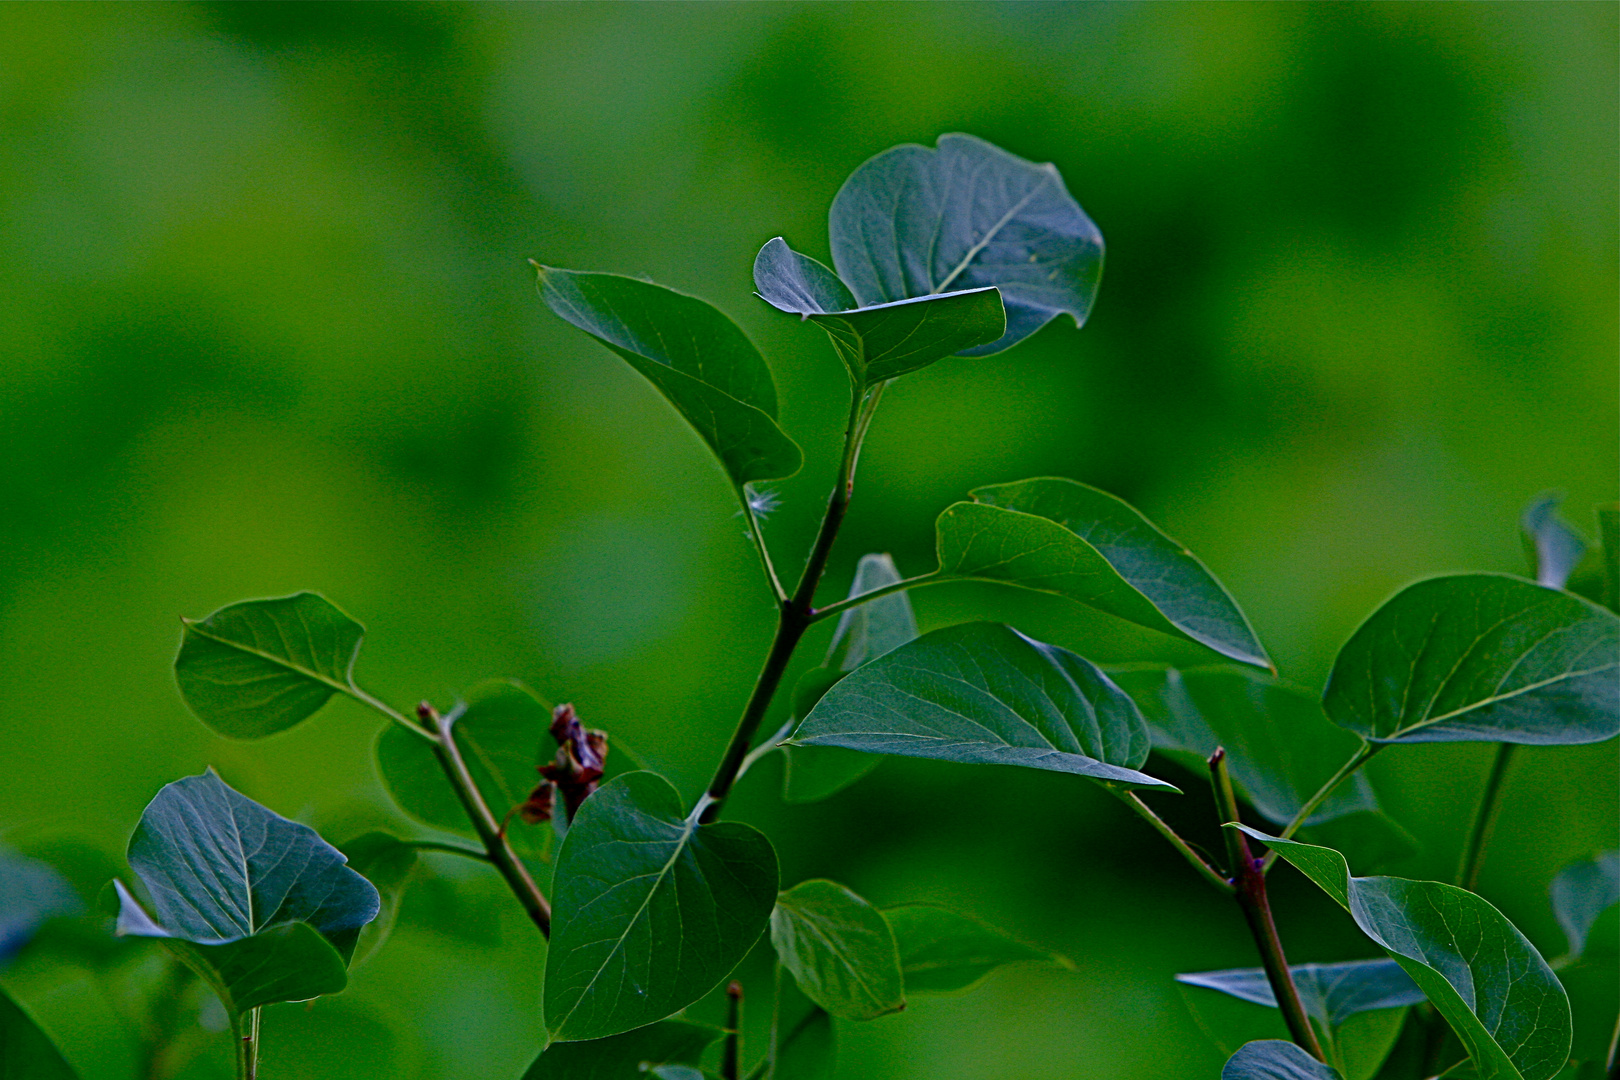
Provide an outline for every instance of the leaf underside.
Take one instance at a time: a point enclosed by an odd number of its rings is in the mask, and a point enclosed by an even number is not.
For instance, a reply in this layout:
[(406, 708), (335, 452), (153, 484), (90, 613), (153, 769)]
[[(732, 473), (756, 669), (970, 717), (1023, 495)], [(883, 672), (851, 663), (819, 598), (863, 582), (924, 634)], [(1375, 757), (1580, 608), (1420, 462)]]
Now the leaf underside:
[(524, 1074), (522, 1080), (642, 1080), (647, 1074), (644, 1068), (673, 1064), (693, 1066), (699, 1063), (705, 1049), (722, 1034), (718, 1029), (679, 1020), (667, 1020), (604, 1039), (582, 1042), (554, 1043), (543, 1051)]
[[(1351, 1016), (1362, 1012), (1416, 1005), (1425, 999), (1422, 991), (1395, 960), (1379, 959), (1336, 963), (1290, 965), (1290, 969), (1302, 1004), (1309, 1016), (1331, 1029), (1338, 1027)], [(1276, 1001), (1264, 968), (1246, 968), (1175, 975), (1178, 982), (1217, 991), (1260, 1005), (1276, 1008)]]
[(1294, 1043), (1278, 1040), (1261, 1040), (1245, 1044), (1223, 1067), (1222, 1080), (1342, 1080), (1341, 1074), (1330, 1066), (1318, 1061)]

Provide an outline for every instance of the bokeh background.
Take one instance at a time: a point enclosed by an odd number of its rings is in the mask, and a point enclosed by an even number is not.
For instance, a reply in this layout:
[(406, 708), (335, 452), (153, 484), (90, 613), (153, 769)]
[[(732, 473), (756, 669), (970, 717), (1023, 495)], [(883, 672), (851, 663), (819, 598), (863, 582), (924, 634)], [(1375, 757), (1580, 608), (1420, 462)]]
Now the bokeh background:
[[(809, 454), (767, 527), (780, 562), (797, 563), (826, 494), (845, 407), (842, 371), (821, 336), (751, 296), (752, 254), (773, 235), (826, 259), (826, 206), (850, 169), (891, 145), (963, 130), (1058, 167), (1110, 246), (1101, 295), (1086, 328), (1055, 324), (1001, 357), (946, 361), (891, 388), (863, 460), (855, 507), (825, 588), (838, 594), (863, 550), (890, 551), (907, 573), (930, 568), (932, 517), (973, 485), (1042, 474), (1070, 475), (1128, 498), (1202, 556), (1237, 595), (1287, 677), (1319, 686), (1337, 646), (1379, 601), (1417, 575), (1523, 568), (1515, 515), (1538, 490), (1560, 488), (1578, 525), (1617, 488), (1617, 10), (1614, 4), (25, 4), (0, 6), (0, 841), (27, 852), (75, 846), (116, 861), (144, 804), (163, 783), (211, 765), (245, 793), (338, 839), (375, 824), (410, 830), (374, 778), (374, 718), (341, 701), (302, 728), (255, 745), (217, 740), (183, 709), (169, 675), (179, 621), (242, 598), (318, 588), (368, 625), (361, 679), (395, 704), (450, 699), (484, 676), (515, 676), (602, 726), (694, 796), (708, 777), (764, 652), (773, 616), (725, 483), (697, 439), (629, 367), (543, 310), (525, 260), (646, 276), (715, 301), (772, 359), (787, 425)], [(1223, 1055), (1194, 1021), (1171, 973), (1254, 962), (1239, 917), (1137, 821), (1077, 778), (895, 761), (822, 806), (784, 807), (775, 761), (749, 775), (730, 811), (772, 835), (788, 881), (832, 875), (876, 901), (941, 900), (1075, 959), (1078, 970), (1005, 969), (967, 997), (917, 999), (905, 1013), (844, 1030), (842, 1078), (1214, 1077)], [(407, 904), (401, 930), (336, 999), (271, 1012), (266, 1077), (516, 1078), (538, 1047), (541, 944), (490, 874), (446, 864)], [(1482, 889), (1551, 956), (1563, 947), (1544, 890), (1561, 864), (1615, 842), (1617, 754), (1614, 743), (1520, 754)], [(1424, 844), (1398, 871), (1447, 878), (1491, 751), (1451, 745), (1382, 756), (1372, 766), (1388, 805)], [(1204, 658), (1056, 599), (953, 586), (915, 594), (923, 627), (992, 616), (1101, 660)], [(131, 1077), (137, 1051), (109, 988), (68, 964), (34, 962), (0, 975), (54, 1030), (86, 1077)], [(1366, 957), (1372, 947), (1298, 879), (1279, 874), (1282, 929), (1295, 961)], [(1195, 834), (1209, 814), (1203, 788), (1165, 808)], [(769, 971), (757, 957), (743, 971), (763, 1019)]]

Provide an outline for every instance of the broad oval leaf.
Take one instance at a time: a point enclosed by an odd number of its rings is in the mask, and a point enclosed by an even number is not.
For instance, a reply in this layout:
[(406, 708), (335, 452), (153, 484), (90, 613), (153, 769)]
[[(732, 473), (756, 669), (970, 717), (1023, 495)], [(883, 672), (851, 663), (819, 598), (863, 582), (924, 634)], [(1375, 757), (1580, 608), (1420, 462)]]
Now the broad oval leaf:
[(1620, 852), (1610, 851), (1566, 867), (1555, 878), (1550, 887), (1550, 895), (1555, 915), (1568, 940), (1570, 959), (1578, 959), (1585, 950), (1589, 935), (1603, 913), (1620, 902)]
[(306, 922), (328, 940), (345, 961), (352, 955), (360, 929), (379, 913), (379, 893), (366, 879), (347, 866), (344, 856), (309, 827), (287, 820), (230, 788), (211, 769), (204, 774), (176, 781), (164, 787), (146, 808), (130, 842), (127, 858), (152, 898), (158, 922), (167, 935), (206, 946), (235, 941), (284, 923)]
[(1317, 1060), (1294, 1043), (1281, 1040), (1261, 1040), (1245, 1044), (1231, 1057), (1223, 1068), (1221, 1080), (1342, 1080), (1342, 1075), (1332, 1067)]
[(1353, 635), (1337, 656), (1324, 693), (1324, 707), (1333, 721), (1375, 742), (1499, 741), (1527, 744), (1570, 744), (1602, 741), (1620, 733), (1620, 693), (1615, 692), (1620, 666), (1620, 617), (1578, 597), (1505, 575), (1471, 574), (1428, 579), (1408, 587), (1378, 609)]
[(1073, 964), (1065, 958), (1025, 945), (973, 918), (933, 904), (913, 903), (882, 909), (897, 940), (906, 993), (958, 991), (973, 986), (997, 968), (1007, 964), (1030, 961), (1057, 965), (1073, 971)]
[(1234, 599), (1198, 559), (1122, 500), (1090, 486), (1062, 478), (1036, 478), (972, 490), (973, 501), (951, 505), (939, 517), (936, 528), (940, 573), (948, 576), (993, 581), (1064, 596), (1142, 626), (1199, 643), (1230, 659), (1265, 668), (1272, 665)]
[(0, 1077), (9, 1080), (77, 1080), (77, 1073), (67, 1062), (49, 1037), (38, 1025), (9, 995), (4, 989), (0, 987)]
[[(903, 591), (849, 609), (841, 615), (824, 664), (802, 675), (794, 689), (794, 717), (804, 718), (826, 692), (849, 672), (919, 636), (909, 596)], [(824, 799), (863, 777), (879, 764), (878, 757), (834, 747), (788, 747), (782, 748), (786, 758), (783, 798), (788, 802), (803, 803)], [(853, 597), (903, 580), (890, 555), (873, 553), (861, 557), (848, 594)]]
[(859, 166), (840, 189), (830, 209), (830, 241), (835, 267), (862, 307), (988, 285), (999, 288), (1006, 309), (1007, 331), (994, 341), (965, 351), (965, 355), (988, 355), (1008, 349), (1064, 312), (1083, 325), (1091, 307), (1101, 275), (1104, 246), (1100, 231), (1068, 193), (1054, 165), (1032, 163), (967, 134), (945, 134), (938, 139), (937, 150), (911, 144), (894, 147)]
[[(1395, 960), (1381, 959), (1337, 963), (1290, 965), (1290, 971), (1306, 1013), (1331, 1030), (1340, 1026), (1350, 1017), (1363, 1012), (1412, 1006), (1425, 1000), (1423, 992)], [(1276, 1001), (1264, 968), (1245, 968), (1175, 975), (1177, 982), (1214, 990), (1260, 1005), (1276, 1008)]]
[(543, 1051), (524, 1074), (522, 1080), (644, 1080), (650, 1068), (672, 1064), (697, 1066), (706, 1048), (723, 1034), (719, 1029), (680, 1020), (667, 1020), (600, 1040), (552, 1044)]
[(773, 306), (816, 323), (828, 334), (854, 385), (860, 390), (924, 367), (940, 359), (996, 341), (1005, 331), (1006, 317), (998, 290), (991, 288), (965, 290), (858, 307), (836, 276), (816, 261), (791, 250), (780, 237), (768, 242), (756, 258), (754, 272), (759, 295)]
[(1548, 1080), (1564, 1066), (1571, 1044), (1571, 1019), (1567, 995), (1553, 972), (1528, 940), (1502, 914), (1480, 896), (1447, 884), (1390, 877), (1352, 877), (1343, 856), (1335, 850), (1277, 838), (1239, 824), (1231, 826), (1272, 847), (1344, 907), (1364, 933), (1390, 953), (1450, 1024), (1466, 1048), (1482, 1080)]
[(1543, 493), (1530, 503), (1521, 516), (1521, 530), (1532, 571), (1538, 584), (1557, 589), (1565, 588), (1571, 574), (1582, 561), (1588, 546), (1584, 537), (1559, 517), (1557, 511), (1562, 498), (1557, 493)]
[(683, 813), (678, 793), (667, 781), (652, 773), (634, 771), (605, 784), (583, 804), (557, 855), (553, 900), (554, 922), (546, 964), (543, 1013), (554, 1041), (604, 1038), (666, 1018), (695, 1001), (719, 984), (758, 940), (769, 920), (777, 892), (777, 862), (768, 839), (750, 826), (729, 822), (700, 825)]
[(775, 387), (765, 361), (740, 328), (719, 310), (701, 300), (652, 283), (617, 275), (538, 267), (541, 297), (559, 317), (596, 338), (647, 378), (688, 421), (718, 457), (735, 485), (789, 476), (798, 471), (803, 458), (798, 447), (778, 426)]
[(173, 668), (183, 700), (198, 718), (219, 734), (236, 739), (256, 739), (288, 729), (314, 714), (336, 693), (351, 693), (353, 668), (364, 632), (363, 626), (314, 592), (301, 592), (288, 597), (245, 601), (227, 606), (200, 620), (184, 620), (182, 643)]
[[(552, 717), (551, 707), (517, 681), (503, 680), (480, 683), (468, 693), (465, 710), (453, 727), (456, 741), (477, 785), (498, 818), (523, 802), (541, 779), (537, 772)], [(391, 723), (379, 734), (376, 747), (377, 766), (385, 787), (402, 809), (427, 825), (464, 832), (471, 831), (466, 812), (447, 780), (430, 743)]]
[(838, 746), (869, 752), (987, 764), (1011, 764), (1085, 776), (1112, 786), (1175, 788), (1137, 770), (1150, 752), (1146, 725), (1133, 701), (1088, 660), (1060, 648), (1037, 642), (999, 623), (969, 623), (934, 631), (858, 669), (829, 690), (794, 733), (793, 745)]
[(415, 847), (385, 832), (371, 831), (360, 835), (341, 845), (339, 849), (348, 861), (348, 865), (372, 884), (379, 894), (379, 914), (364, 928), (358, 941), (354, 963), (358, 964), (376, 952), (388, 938), (396, 921), (405, 890), (417, 866), (417, 855)]
[(867, 1020), (905, 1008), (903, 981), (895, 936), (881, 912), (849, 889), (832, 881), (813, 879), (780, 894), (770, 919), (771, 940), (781, 964), (791, 973), (803, 993), (831, 1015), (848, 1020)]

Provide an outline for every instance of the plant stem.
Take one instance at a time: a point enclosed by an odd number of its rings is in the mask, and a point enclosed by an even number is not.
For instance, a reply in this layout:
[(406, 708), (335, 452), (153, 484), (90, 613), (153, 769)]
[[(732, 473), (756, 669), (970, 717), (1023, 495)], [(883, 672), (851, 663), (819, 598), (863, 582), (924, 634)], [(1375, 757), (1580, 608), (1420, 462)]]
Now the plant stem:
[(859, 595), (835, 602), (814, 610), (811, 614), (811, 621), (815, 622), (883, 597), (918, 587), (955, 580), (944, 576), (937, 570), (873, 589)]
[(1146, 804), (1134, 791), (1116, 792), (1124, 803), (1145, 820), (1171, 844), (1206, 881), (1225, 894), (1232, 895), (1235, 891), (1234, 885), (1197, 852), (1151, 809)]
[(720, 1073), (723, 1080), (740, 1080), (740, 1062), (741, 1006), (743, 995), (741, 984), (734, 980), (728, 984), (726, 991), (728, 999), (728, 1010), (725, 1041), (723, 1046)]
[(1460, 862), (1456, 882), (1462, 888), (1471, 892), (1476, 890), (1485, 850), (1499, 814), (1503, 784), (1516, 747), (1513, 743), (1499, 743), (1468, 840)]
[(698, 820), (705, 823), (715, 820), (744, 763), (757, 730), (781, 682), (798, 643), (813, 622), (813, 598), (852, 496), (853, 478), (861, 444), (882, 389), (881, 385), (868, 396), (853, 391), (837, 484), (832, 493), (818, 533), (793, 594), (779, 604), (778, 623), (772, 645), (723, 758), (706, 792), (707, 802)]
[(1218, 748), (1209, 760), (1217, 805), (1227, 842), (1230, 862), (1237, 873), (1234, 896), (1245, 917), (1261, 957), (1267, 978), (1294, 1042), (1320, 1061), (1326, 1061), (1326, 1057), (1302, 1004), (1282, 947), (1270, 906), (1261, 860), (1254, 858), (1242, 833), (1225, 825), (1241, 821), (1222, 747)]
[(436, 735), (419, 724), (415, 723), (399, 712), (359, 687), (351, 679), (345, 691), (356, 700), (380, 713), (395, 723), (419, 737), (431, 742), (437, 739)]
[(425, 702), (417, 709), (424, 721), (432, 723), (437, 734), (433, 750), (482, 843), (488, 859), (500, 873), (543, 936), (550, 938), (551, 911), (549, 903), (509, 844), (480, 792), (455, 742), (453, 729), (461, 710), (453, 710), (442, 717)]
[(742, 514), (747, 524), (749, 534), (757, 550), (773, 596), (779, 605), (786, 600), (787, 595), (780, 581), (763, 534), (761, 524), (744, 486), (740, 485), (735, 489), (742, 508)]
[(261, 1009), (253, 1008), (237, 1019), (233, 1026), (233, 1032), (236, 1037), (237, 1051), (236, 1059), (238, 1080), (256, 1080), (258, 1072), (258, 1051)]
[(485, 851), (447, 842), (414, 840), (405, 842), (408, 846), (420, 851), (438, 852), (457, 855), (466, 858), (486, 862), (493, 861)]
[[(1387, 744), (1364, 742), (1358, 750), (1299, 810), (1281, 833), (1279, 838), (1286, 839), (1291, 838), (1316, 810), (1344, 780), (1351, 776)], [(1267, 872), (1279, 857), (1273, 849), (1267, 854), (1262, 862), (1262, 873)]]

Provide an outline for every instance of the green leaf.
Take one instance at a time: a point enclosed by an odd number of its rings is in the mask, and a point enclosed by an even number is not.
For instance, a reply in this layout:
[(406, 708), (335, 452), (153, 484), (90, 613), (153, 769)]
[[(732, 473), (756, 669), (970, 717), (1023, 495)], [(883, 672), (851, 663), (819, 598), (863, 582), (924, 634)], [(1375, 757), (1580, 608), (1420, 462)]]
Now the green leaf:
[(1126, 503), (1095, 488), (1062, 478), (1036, 478), (974, 489), (971, 502), (954, 503), (941, 514), (936, 526), (940, 573), (950, 577), (994, 581), (1066, 597), (1148, 628), (1199, 643), (1230, 659), (1265, 668), (1272, 666), (1235, 601), (1198, 559)]
[(1574, 570), (1581, 562), (1588, 546), (1586, 539), (1556, 513), (1562, 496), (1549, 492), (1540, 495), (1530, 503), (1521, 516), (1521, 529), (1531, 570), (1538, 584), (1557, 589), (1564, 588)]
[(915, 903), (884, 908), (883, 912), (897, 939), (906, 993), (957, 991), (975, 985), (998, 967), (1012, 963), (1031, 961), (1056, 965), (1073, 970), (1073, 964), (1065, 958), (1022, 944), (977, 920), (933, 904)]
[(838, 273), (863, 307), (964, 289), (998, 286), (1006, 307), (1007, 331), (994, 341), (965, 351), (967, 355), (988, 355), (1010, 348), (1063, 312), (1082, 325), (1088, 315), (1101, 275), (1103, 251), (1102, 234), (1068, 193), (1054, 165), (1027, 162), (969, 134), (943, 134), (935, 150), (911, 144), (894, 147), (859, 166), (838, 192), (830, 212), (830, 247)]
[(360, 929), (379, 913), (379, 893), (367, 880), (346, 865), (344, 856), (309, 827), (287, 820), (229, 788), (211, 769), (203, 775), (185, 778), (165, 786), (145, 809), (128, 847), (128, 860), (150, 894), (162, 932), (182, 940), (209, 945), (235, 941), (284, 923), (306, 922), (327, 939), (345, 961), (352, 955)]
[(1276, 838), (1245, 826), (1231, 825), (1272, 847), (1344, 907), (1364, 933), (1390, 953), (1446, 1019), (1462, 1041), (1483, 1080), (1549, 1080), (1567, 1059), (1571, 1038), (1570, 1010), (1565, 990), (1535, 948), (1501, 913), (1479, 896), (1448, 884), (1389, 877), (1351, 877), (1342, 854), (1331, 849)]
[(1222, 1080), (1343, 1080), (1338, 1071), (1314, 1058), (1294, 1043), (1278, 1040), (1263, 1040), (1246, 1044), (1227, 1061), (1222, 1072)]
[(1576, 596), (1503, 575), (1471, 574), (1428, 579), (1408, 587), (1378, 609), (1355, 633), (1337, 656), (1324, 693), (1324, 706), (1331, 720), (1375, 742), (1498, 741), (1541, 745), (1597, 742), (1620, 732), (1620, 696), (1614, 692), (1616, 672), (1620, 670), (1620, 618)]
[(0, 987), (0, 1077), (4, 1080), (77, 1080), (77, 1075), (42, 1029), (4, 990)]
[[(552, 715), (550, 706), (517, 681), (486, 681), (470, 690), (464, 712), (454, 725), (455, 738), (475, 782), (498, 818), (524, 801), (541, 779), (537, 771)], [(377, 766), (385, 787), (404, 811), (430, 826), (470, 833), (468, 817), (436, 757), (431, 744), (394, 724), (380, 732), (376, 745)]]
[(679, 1020), (667, 1020), (600, 1040), (552, 1044), (543, 1051), (524, 1074), (522, 1080), (643, 1080), (648, 1067), (670, 1064), (696, 1065), (707, 1047), (721, 1036), (719, 1029)]
[(1611, 611), (1620, 612), (1620, 506), (1609, 504), (1597, 508), (1602, 549), (1603, 575), (1604, 579), (1603, 604)]
[(0, 966), (6, 962), (27, 944), (45, 921), (54, 917), (77, 914), (84, 906), (68, 882), (49, 865), (39, 860), (0, 850)]
[(359, 963), (377, 951), (391, 934), (406, 887), (417, 865), (417, 853), (413, 846), (381, 831), (372, 831), (357, 836), (339, 847), (350, 867), (369, 881), (379, 894), (379, 913), (363, 930), (357, 946), (355, 963)]
[(651, 773), (633, 771), (605, 784), (583, 804), (557, 855), (553, 900), (555, 916), (546, 965), (543, 1012), (554, 1041), (603, 1038), (662, 1019), (694, 1002), (720, 983), (757, 941), (769, 921), (778, 885), (776, 855), (765, 837), (750, 826), (729, 822), (700, 825), (683, 813), (678, 793), (667, 781)]
[[(848, 672), (917, 638), (918, 629), (908, 594), (900, 591), (845, 611), (840, 617), (823, 666), (811, 670), (799, 678), (794, 690), (794, 717), (805, 718), (824, 694)], [(826, 798), (866, 775), (880, 762), (876, 756), (833, 747), (783, 747), (786, 758), (783, 799), (792, 803), (807, 803)], [(848, 594), (853, 597), (903, 580), (888, 554), (867, 554), (860, 560)]]
[(836, 1066), (836, 1034), (832, 1018), (826, 1011), (804, 996), (794, 979), (782, 979), (780, 965), (777, 970), (777, 994), (772, 1032), (775, 1065), (771, 1080), (831, 1080)]
[(793, 475), (802, 463), (801, 451), (777, 424), (776, 391), (764, 358), (732, 320), (706, 302), (651, 283), (617, 275), (538, 267), (541, 297), (559, 317), (596, 338), (647, 378), (689, 422), (717, 456), (735, 485)]
[(119, 881), (113, 882), (121, 907), (117, 922), (118, 934), (157, 938), (183, 963), (212, 987), (233, 1023), (251, 1008), (284, 1001), (299, 1001), (342, 991), (348, 983), (344, 959), (326, 938), (307, 922), (281, 922), (245, 937), (211, 943), (201, 943), (180, 938), (151, 919)]
[(818, 324), (829, 336), (857, 391), (920, 369), (940, 359), (991, 343), (1002, 337), (1007, 324), (999, 292), (993, 288), (957, 291), (858, 307), (832, 272), (812, 259), (792, 251), (780, 237), (769, 241), (756, 257), (754, 272), (759, 295), (773, 306)]
[(258, 739), (290, 728), (317, 712), (334, 694), (352, 691), (352, 673), (365, 628), (317, 593), (303, 592), (282, 598), (245, 601), (222, 608), (202, 620), (185, 620), (181, 647), (174, 666), (180, 694), (194, 714), (218, 734), (237, 739)]
[(931, 632), (853, 672), (828, 691), (792, 736), (794, 745), (839, 746), (867, 752), (987, 764), (1009, 764), (1086, 776), (1112, 786), (1175, 788), (1137, 770), (1150, 752), (1146, 726), (1133, 701), (1090, 662), (1066, 650), (1029, 639), (1006, 625), (972, 622)]
[(1550, 886), (1550, 895), (1555, 915), (1568, 940), (1570, 959), (1579, 959), (1585, 950), (1588, 937), (1599, 918), (1606, 910), (1620, 903), (1620, 852), (1609, 851), (1566, 867), (1559, 873)]
[[(1408, 974), (1392, 959), (1379, 959), (1338, 963), (1290, 965), (1290, 971), (1307, 1014), (1331, 1030), (1339, 1027), (1353, 1015), (1368, 1011), (1406, 1007), (1425, 1001), (1424, 994)], [(1265, 972), (1261, 967), (1175, 975), (1177, 982), (1214, 990), (1266, 1007), (1278, 1007)]]
[(792, 975), (803, 993), (831, 1015), (848, 1020), (868, 1020), (904, 1008), (903, 981), (895, 937), (882, 913), (846, 887), (827, 880), (810, 880), (780, 894), (770, 918), (771, 941), (781, 963)]

